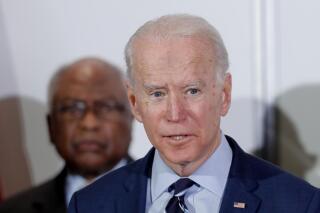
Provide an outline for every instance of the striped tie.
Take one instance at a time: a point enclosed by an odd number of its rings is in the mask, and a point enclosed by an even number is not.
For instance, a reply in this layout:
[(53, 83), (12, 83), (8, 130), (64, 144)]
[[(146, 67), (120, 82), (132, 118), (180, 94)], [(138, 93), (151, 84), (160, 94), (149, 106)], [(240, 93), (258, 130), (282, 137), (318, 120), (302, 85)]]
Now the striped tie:
[(169, 201), (166, 207), (166, 213), (180, 213), (187, 212), (187, 208), (184, 201), (184, 193), (179, 195), (178, 194), (185, 190), (189, 188), (196, 183), (188, 178), (182, 178), (180, 179), (171, 185), (169, 186), (168, 190), (169, 192), (174, 191), (174, 195), (173, 196)]

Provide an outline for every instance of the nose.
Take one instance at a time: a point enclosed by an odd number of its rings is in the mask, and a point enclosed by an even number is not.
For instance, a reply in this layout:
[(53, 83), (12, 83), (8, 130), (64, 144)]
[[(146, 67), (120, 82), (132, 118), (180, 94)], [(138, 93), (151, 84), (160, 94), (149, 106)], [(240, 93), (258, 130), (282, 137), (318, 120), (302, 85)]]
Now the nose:
[(183, 121), (186, 117), (185, 103), (184, 102), (183, 97), (180, 97), (176, 95), (170, 95), (167, 102), (167, 113), (166, 111), (167, 120), (171, 122), (178, 122)]
[(95, 131), (99, 129), (99, 119), (93, 111), (89, 110), (88, 111), (84, 113), (83, 117), (81, 118), (80, 125), (83, 130), (86, 130)]

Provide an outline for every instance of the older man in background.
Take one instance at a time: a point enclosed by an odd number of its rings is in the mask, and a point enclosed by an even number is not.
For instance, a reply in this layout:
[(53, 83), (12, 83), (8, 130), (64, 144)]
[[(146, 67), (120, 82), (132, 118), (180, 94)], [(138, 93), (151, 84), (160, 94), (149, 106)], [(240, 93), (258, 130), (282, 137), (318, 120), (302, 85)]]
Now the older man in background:
[(127, 98), (122, 79), (121, 71), (114, 66), (102, 60), (95, 58), (84, 58), (60, 69), (52, 78), (49, 87), (48, 99), (49, 103), (49, 113), (47, 117), (51, 142), (65, 162), (65, 167), (56, 177), (41, 185), (33, 188), (16, 196), (1, 204), (0, 209), (1, 213), (16, 213), (20, 212), (29, 213), (65, 213), (67, 206), (72, 195), (75, 191), (92, 182), (100, 176), (105, 173), (125, 165), (132, 160), (128, 155), (128, 149), (131, 139), (132, 116), (128, 104)]

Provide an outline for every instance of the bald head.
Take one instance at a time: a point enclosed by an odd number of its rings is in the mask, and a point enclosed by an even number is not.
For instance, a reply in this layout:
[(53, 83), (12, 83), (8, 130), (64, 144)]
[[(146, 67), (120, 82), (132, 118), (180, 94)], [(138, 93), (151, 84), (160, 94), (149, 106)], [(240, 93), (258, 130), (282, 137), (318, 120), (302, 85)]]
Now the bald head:
[(134, 64), (139, 63), (134, 60), (136, 56), (146, 41), (160, 42), (176, 38), (184, 38), (188, 37), (197, 39), (205, 44), (206, 47), (203, 52), (210, 50), (214, 53), (212, 58), (215, 62), (215, 66), (213, 71), (217, 70), (218, 78), (221, 84), (229, 67), (228, 54), (222, 39), (217, 29), (201, 17), (185, 14), (177, 14), (173, 15), (166, 15), (147, 22), (138, 29), (130, 38), (125, 49), (125, 57), (127, 65), (127, 75), (133, 84)]
[(48, 91), (48, 102), (50, 111), (54, 103), (54, 97), (61, 89), (61, 85), (67, 84), (72, 82), (76, 82), (80, 84), (89, 81), (94, 81), (96, 84), (101, 85), (107, 83), (113, 82), (118, 85), (115, 91), (121, 92), (125, 95), (125, 91), (122, 84), (123, 77), (120, 69), (113, 65), (109, 63), (98, 58), (83, 58), (72, 63), (64, 66), (59, 69), (53, 76), (49, 84)]

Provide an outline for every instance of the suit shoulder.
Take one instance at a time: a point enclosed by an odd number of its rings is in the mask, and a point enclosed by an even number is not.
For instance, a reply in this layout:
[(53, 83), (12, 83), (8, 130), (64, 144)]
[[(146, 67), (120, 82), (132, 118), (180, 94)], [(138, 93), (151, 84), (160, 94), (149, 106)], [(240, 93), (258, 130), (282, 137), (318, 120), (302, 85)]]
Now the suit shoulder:
[(278, 212), (319, 212), (320, 196), (319, 190), (305, 181), (297, 177), (266, 161), (251, 155), (245, 152), (233, 141), (229, 139), (230, 146), (233, 151), (233, 157), (226, 189), (225, 193), (227, 197), (233, 197), (237, 190), (243, 189), (243, 191), (253, 193), (255, 197), (262, 201), (259, 209), (268, 210), (263, 212), (267, 212), (271, 211)]
[(94, 182), (82, 190), (88, 192), (92, 191), (101, 190), (105, 188), (111, 189), (116, 188), (117, 188), (124, 183), (123, 182), (127, 180), (128, 176), (131, 176), (136, 174), (140, 174), (140, 173), (137, 168), (138, 167), (140, 166), (141, 160), (142, 159), (140, 159), (118, 169), (102, 176)]
[(291, 174), (277, 166), (269, 162), (245, 152), (241, 149), (234, 139), (229, 136), (226, 136), (233, 153), (232, 165), (230, 169), (231, 176), (235, 176), (240, 177), (244, 179), (251, 179), (256, 180), (260, 182), (266, 180), (284, 180), (295, 183), (299, 185), (306, 186), (306, 187), (315, 188), (313, 187), (305, 181)]
[(306, 212), (319, 212), (320, 208), (320, 190), (310, 184), (304, 180), (293, 175), (287, 172), (272, 164), (260, 159), (250, 156), (254, 165), (253, 169), (256, 169), (256, 177), (258, 177), (258, 184), (259, 186), (255, 193), (258, 196), (264, 200), (262, 207), (265, 208), (268, 206), (275, 208), (274, 205), (277, 204), (279, 208), (287, 209), (289, 210), (283, 210), (283, 212), (292, 212), (292, 208), (297, 212), (305, 212), (307, 208), (309, 210)]
[(261, 186), (259, 187), (263, 192), (267, 192), (268, 190), (272, 190), (278, 193), (273, 197), (277, 197), (277, 195), (288, 194), (293, 197), (299, 194), (308, 196), (319, 190), (311, 185), (305, 181), (283, 170), (277, 166), (271, 163), (247, 153), (243, 151), (235, 141), (235, 140), (228, 136), (227, 135), (227, 139), (231, 148), (233, 152), (233, 157), (229, 175), (231, 179), (232, 178), (241, 179), (244, 183), (248, 183), (249, 186), (256, 185), (251, 183), (257, 183)]
[(275, 165), (262, 159), (256, 157), (249, 154), (245, 154), (246, 162), (243, 169), (247, 171), (248, 177), (250, 177), (257, 180), (263, 189), (263, 186), (268, 189), (272, 188), (276, 191), (280, 193), (288, 194), (293, 193), (292, 195), (296, 195), (300, 194), (300, 196), (304, 194), (307, 196), (311, 195), (316, 192), (319, 193), (319, 189), (313, 186), (304, 180), (295, 176)]
[(142, 158), (131, 163), (116, 170), (106, 174), (101, 177), (86, 187), (82, 189), (75, 193), (78, 198), (79, 199), (92, 200), (96, 200), (102, 198), (107, 199), (103, 196), (99, 196), (102, 194), (112, 194), (112, 197), (117, 197), (117, 195), (121, 196), (121, 195), (126, 189), (126, 182), (135, 182), (141, 180), (141, 176), (143, 176), (142, 167), (142, 163), (143, 165)]
[(52, 190), (54, 190), (54, 180), (50, 180), (38, 186), (33, 187), (24, 191), (20, 192), (4, 201), (0, 206), (0, 213), (11, 212), (16, 212), (28, 209), (33, 205), (33, 201), (35, 201), (39, 199), (45, 199), (45, 197), (52, 196)]
[(65, 207), (66, 209), (65, 203), (64, 186), (66, 174), (66, 169), (63, 169), (57, 176), (39, 185), (19, 193), (8, 199), (4, 201), (4, 203), (0, 205), (0, 213), (13, 212), (28, 212), (28, 213), (41, 211), (48, 212), (64, 212)]
[[(135, 195), (145, 196), (147, 184), (149, 173), (148, 173), (150, 166), (149, 160), (153, 158), (153, 150), (150, 154), (150, 152), (143, 158), (107, 174), (103, 176), (91, 184), (79, 191), (74, 194), (69, 205), (69, 212), (79, 212), (81, 209), (81, 212), (103, 212), (102, 208), (103, 209), (108, 209), (108, 212), (114, 212), (116, 207), (120, 203), (117, 201), (121, 201), (128, 198), (127, 202), (132, 201), (137, 198)], [(128, 197), (129, 193), (131, 198), (135, 198), (131, 200)], [(136, 202), (133, 203), (137, 204)]]

